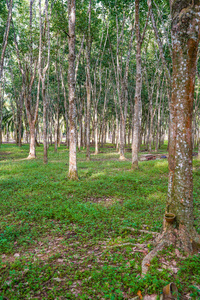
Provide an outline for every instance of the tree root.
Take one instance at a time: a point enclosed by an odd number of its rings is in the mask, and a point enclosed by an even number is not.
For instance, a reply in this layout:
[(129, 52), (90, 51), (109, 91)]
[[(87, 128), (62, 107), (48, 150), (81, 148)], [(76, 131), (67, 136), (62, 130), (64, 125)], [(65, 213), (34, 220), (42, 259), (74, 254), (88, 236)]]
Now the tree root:
[(151, 261), (157, 254), (160, 251), (166, 246), (172, 245), (177, 248), (180, 248), (187, 253), (192, 254), (198, 253), (198, 251), (200, 248), (200, 237), (194, 229), (193, 229), (191, 233), (186, 230), (185, 226), (181, 225), (179, 225), (179, 229), (173, 228), (170, 224), (170, 226), (165, 227), (164, 231), (155, 238), (156, 247), (143, 258), (142, 265), (142, 276), (146, 275), (149, 266)]
[(123, 247), (126, 246), (141, 247), (147, 247), (147, 244), (134, 244), (130, 242), (127, 243), (117, 244), (109, 246), (104, 247), (107, 248)]
[(36, 156), (28, 154), (30, 155), (26, 158), (27, 160), (36, 159)]
[(144, 274), (145, 276), (147, 272), (150, 265), (151, 260), (156, 256), (158, 252), (162, 250), (166, 245), (167, 243), (164, 241), (161, 242), (150, 252), (145, 256), (142, 262), (142, 277), (144, 277)]
[(134, 232), (138, 232), (150, 234), (158, 236), (160, 234), (157, 232), (153, 232), (145, 230), (141, 230), (135, 229), (131, 227), (126, 227), (122, 229), (124, 230), (128, 230)]
[(127, 243), (117, 244), (109, 246), (105, 246), (105, 248), (109, 248), (122, 247), (129, 246), (133, 246), (135, 245), (129, 242)]

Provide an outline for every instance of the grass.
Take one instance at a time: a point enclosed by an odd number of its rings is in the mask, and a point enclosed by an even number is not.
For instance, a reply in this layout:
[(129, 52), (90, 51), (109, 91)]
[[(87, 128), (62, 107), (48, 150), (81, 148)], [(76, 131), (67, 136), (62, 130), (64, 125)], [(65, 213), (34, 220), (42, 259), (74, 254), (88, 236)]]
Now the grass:
[[(151, 264), (149, 272), (143, 279), (141, 275), (141, 262), (143, 257), (152, 247), (150, 243), (152, 236), (148, 234), (134, 233), (122, 229), (126, 226), (160, 232), (162, 228), (162, 221), (166, 203), (168, 167), (166, 160), (156, 160), (139, 163), (139, 170), (131, 171), (131, 153), (126, 153), (127, 161), (118, 161), (119, 156), (114, 149), (106, 147), (102, 149), (100, 154), (91, 156), (91, 161), (87, 163), (84, 149), (78, 153), (78, 169), (79, 181), (75, 182), (67, 180), (68, 162), (68, 150), (62, 145), (55, 154), (53, 147), (49, 147), (49, 160), (48, 165), (43, 165), (42, 154), (42, 146), (37, 148), (37, 159), (33, 161), (24, 160), (28, 155), (28, 144), (19, 148), (11, 144), (4, 144), (0, 149), (0, 299), (130, 299), (136, 296), (155, 293), (159, 296), (164, 286), (171, 282), (175, 283), (179, 289), (180, 299), (200, 299), (200, 257), (196, 255), (184, 259), (175, 255), (177, 249), (169, 248), (162, 252)], [(195, 225), (199, 233), (200, 216), (199, 212), (200, 200), (200, 162), (194, 159), (194, 203)], [(129, 243), (142, 244), (147, 243), (147, 247), (134, 247)], [(166, 146), (162, 147), (160, 153), (166, 153)], [(118, 246), (125, 243), (129, 245), (123, 246)]]

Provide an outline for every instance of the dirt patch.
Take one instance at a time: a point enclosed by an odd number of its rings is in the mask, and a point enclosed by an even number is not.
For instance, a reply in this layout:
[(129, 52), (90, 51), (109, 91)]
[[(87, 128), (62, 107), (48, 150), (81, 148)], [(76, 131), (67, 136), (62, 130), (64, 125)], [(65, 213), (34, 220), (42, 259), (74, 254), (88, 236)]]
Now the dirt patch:
[(33, 257), (34, 261), (38, 258), (42, 260), (46, 260), (52, 256), (58, 253), (61, 253), (68, 250), (68, 246), (63, 244), (62, 241), (67, 240), (77, 235), (76, 234), (75, 232), (66, 232), (66, 235), (63, 237), (57, 237), (57, 238), (50, 236), (45, 237), (43, 241), (39, 241), (35, 247), (32, 247), (25, 251), (13, 254), (14, 255), (7, 255), (3, 254), (1, 257), (3, 262), (9, 262), (11, 263), (15, 261), (15, 259), (19, 258), (23, 256), (24, 258), (24, 256), (28, 258)]
[(9, 152), (0, 152), (0, 161), (5, 160), (7, 156), (11, 155), (13, 153)]
[(12, 153), (10, 152), (0, 152), (0, 156), (10, 155)]
[(123, 200), (119, 199), (109, 198), (111, 197), (107, 197), (95, 198), (91, 197), (86, 199), (88, 201), (86, 202), (96, 203), (100, 204), (106, 207), (112, 206), (113, 205), (117, 203), (118, 203), (122, 204), (123, 202)]
[(119, 161), (119, 158), (107, 158), (103, 157), (105, 158), (92, 158), (91, 162), (92, 161)]
[(152, 154), (148, 153), (150, 154), (141, 155), (139, 159), (141, 161), (157, 160), (160, 159), (167, 159), (168, 157), (168, 155), (162, 154)]

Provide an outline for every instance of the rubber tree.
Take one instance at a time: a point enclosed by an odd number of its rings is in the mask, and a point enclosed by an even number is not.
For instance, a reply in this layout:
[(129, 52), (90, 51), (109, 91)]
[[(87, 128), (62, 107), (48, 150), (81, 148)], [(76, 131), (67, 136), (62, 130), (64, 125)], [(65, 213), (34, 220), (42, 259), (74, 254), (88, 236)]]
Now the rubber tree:
[(141, 67), (142, 63), (141, 58), (141, 49), (145, 34), (149, 18), (149, 13), (148, 13), (144, 29), (142, 35), (142, 37), (140, 33), (140, 22), (139, 18), (140, 6), (140, 2), (141, 1), (137, 0), (135, 2), (135, 20), (136, 40), (136, 44), (137, 42), (136, 49), (136, 80), (135, 95), (134, 114), (133, 118), (134, 122), (133, 136), (132, 143), (132, 168), (137, 169), (138, 167), (138, 154), (139, 150), (140, 132), (140, 117), (141, 101), (142, 79), (142, 72)]
[(191, 0), (171, 0), (170, 4), (172, 24), (171, 27), (172, 49), (172, 63), (173, 67), (172, 80), (172, 93), (170, 105), (170, 133), (169, 156), (168, 198), (166, 208), (166, 213), (171, 213), (175, 215), (174, 223), (170, 223), (164, 220), (163, 233), (156, 238), (157, 246), (142, 260), (142, 273), (146, 274), (149, 263), (155, 255), (167, 245), (173, 245), (188, 253), (192, 254), (200, 245), (200, 237), (196, 232), (194, 228), (193, 205), (193, 185), (192, 162), (192, 119), (195, 81), (197, 57), (198, 48), (200, 36), (200, 0), (196, 1), (191, 4)]
[(69, 179), (77, 180), (78, 178), (77, 170), (76, 153), (76, 115), (75, 92), (75, 30), (76, 8), (76, 1), (74, 0), (68, 0), (68, 7), (69, 29), (69, 35), (68, 39), (69, 51), (68, 60), (69, 64), (68, 71), (68, 79), (69, 101), (69, 127), (70, 125), (69, 132), (70, 145), (69, 152), (69, 173), (68, 175)]
[(4, 60), (6, 49), (8, 41), (8, 39), (10, 28), (11, 21), (12, 15), (13, 0), (10, 0), (9, 4), (8, 11), (7, 21), (3, 38), (2, 49), (1, 48), (0, 65), (0, 146), (2, 142), (2, 113), (3, 105), (2, 88), (2, 76), (3, 72)]
[[(39, 50), (39, 56), (38, 71), (39, 75), (42, 85), (42, 89), (43, 109), (43, 134), (44, 154), (44, 162), (46, 165), (48, 161), (47, 154), (47, 108), (46, 89), (45, 79), (46, 77), (46, 73), (49, 67), (50, 55), (50, 38), (49, 25), (48, 6), (48, 0), (45, 0), (45, 19), (47, 23), (47, 37), (48, 49), (47, 60), (46, 64), (44, 68), (42, 68), (42, 61), (41, 63), (42, 57), (42, 53), (43, 49), (42, 44), (42, 38), (44, 38), (42, 35), (43, 28), (41, 13), (41, 0), (39, 0), (39, 9), (40, 27), (40, 31)], [(44, 29), (44, 31), (44, 36), (46, 33)]]
[(173, 72), (172, 93), (170, 109), (171, 116), (170, 131), (169, 158), (169, 175), (168, 192), (167, 211), (174, 213), (176, 216), (176, 228), (179, 232), (179, 242), (183, 249), (191, 253), (193, 248), (196, 237), (196, 233), (193, 227), (193, 186), (192, 163), (192, 119), (195, 81), (197, 57), (198, 48), (200, 36), (200, 0), (192, 2), (188, 0), (182, 1), (171, 1), (170, 3), (171, 9), (172, 25), (171, 30), (173, 62)]

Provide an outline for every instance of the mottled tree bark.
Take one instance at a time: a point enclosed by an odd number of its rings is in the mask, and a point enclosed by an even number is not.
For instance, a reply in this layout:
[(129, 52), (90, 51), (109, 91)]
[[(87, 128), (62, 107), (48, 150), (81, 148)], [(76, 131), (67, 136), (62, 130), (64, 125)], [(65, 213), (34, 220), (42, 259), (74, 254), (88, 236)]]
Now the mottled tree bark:
[(157, 119), (157, 124), (156, 139), (155, 152), (157, 152), (159, 147), (159, 142), (161, 134), (161, 109), (162, 99), (163, 95), (162, 94), (163, 89), (162, 89), (160, 97), (159, 106), (158, 104)]
[[(197, 53), (200, 35), (200, 0), (196, 1), (192, 4), (190, 0), (182, 1), (177, 0), (171, 2), (172, 27), (171, 31), (172, 39), (173, 63), (173, 71), (172, 94), (170, 106), (171, 117), (170, 128), (169, 161), (169, 171), (168, 198), (166, 211), (176, 214), (176, 237), (178, 234), (178, 243), (184, 250), (191, 253), (193, 249), (193, 243), (196, 237), (196, 234), (193, 228), (193, 187), (192, 164), (192, 118), (194, 94), (195, 77), (196, 71)], [(165, 227), (165, 231), (172, 230), (173, 226), (169, 225)]]
[(135, 0), (135, 17), (136, 39), (136, 44), (137, 42), (136, 51), (136, 82), (135, 95), (134, 114), (133, 119), (134, 125), (132, 139), (132, 168), (138, 168), (138, 155), (140, 143), (140, 141), (141, 117), (140, 119), (142, 105), (141, 100), (142, 79), (141, 66), (141, 47), (144, 39), (145, 33), (149, 18), (149, 12), (148, 14), (142, 36), (140, 34), (139, 10), (139, 9), (139, 0)]
[(78, 151), (82, 150), (81, 149), (82, 143), (83, 130), (82, 123), (83, 112), (84, 100), (85, 95), (86, 94), (82, 95), (82, 91), (81, 84), (79, 84), (79, 94), (78, 94), (76, 99), (77, 101), (77, 109), (78, 117), (77, 119), (79, 128), (78, 133)]
[(10, 0), (9, 6), (8, 9), (8, 14), (6, 28), (5, 30), (3, 39), (2, 48), (0, 60), (0, 147), (2, 143), (2, 121), (3, 115), (2, 117), (3, 105), (2, 87), (2, 76), (3, 72), (4, 60), (6, 50), (8, 39), (10, 28), (11, 20), (12, 16), (12, 12), (13, 0)]
[(89, 1), (88, 14), (89, 17), (88, 22), (88, 33), (86, 51), (86, 84), (87, 102), (87, 111), (86, 116), (87, 114), (86, 121), (86, 158), (89, 162), (90, 158), (90, 123), (91, 105), (91, 83), (90, 68), (90, 64), (91, 46), (92, 42), (91, 37), (91, 0)]
[[(153, 105), (152, 98), (153, 100), (153, 96), (152, 94), (150, 105), (150, 127), (149, 144), (149, 152), (152, 152), (152, 139), (154, 144), (153, 135), (154, 137), (153, 132), (153, 125), (155, 113), (157, 108), (159, 95), (160, 81), (160, 77), (159, 75), (158, 82), (157, 91), (155, 107), (153, 110)], [(153, 95), (153, 92), (152, 93)]]
[(70, 144), (69, 155), (69, 169), (68, 178), (72, 180), (77, 180), (78, 178), (77, 170), (76, 153), (76, 116), (75, 93), (75, 30), (76, 8), (76, 1), (74, 0), (68, 0), (68, 10), (69, 22), (68, 20), (69, 28), (69, 35), (68, 39), (69, 51), (68, 59), (69, 63), (68, 72), (68, 78), (69, 100), (69, 122), (70, 126), (69, 131)]
[(136, 82), (135, 95), (134, 114), (133, 118), (134, 120), (134, 124), (132, 140), (132, 167), (137, 169), (138, 167), (138, 162), (139, 142), (140, 127), (139, 124), (139, 113), (141, 98), (142, 81), (141, 66), (141, 45), (140, 34), (139, 13), (139, 0), (135, 0), (135, 16), (136, 36), (136, 43), (137, 41), (136, 50)]
[[(40, 79), (42, 83), (42, 89), (43, 109), (43, 136), (44, 154), (43, 159), (45, 164), (47, 164), (48, 160), (47, 154), (47, 103), (46, 90), (46, 86), (45, 82), (46, 72), (49, 66), (50, 54), (50, 37), (49, 26), (48, 7), (48, 0), (45, 0), (45, 10), (47, 25), (47, 32), (48, 52), (47, 62), (46, 66), (42, 69), (41, 65), (42, 53), (42, 27), (41, 8), (41, 0), (39, 0), (39, 5), (40, 25), (40, 33), (39, 52), (39, 57), (38, 70)], [(45, 36), (45, 32), (44, 30), (44, 34)]]
[(170, 114), (171, 112), (170, 125), (169, 166), (168, 199), (166, 211), (175, 214), (175, 222), (171, 224), (165, 221), (163, 233), (157, 239), (157, 246), (143, 259), (142, 266), (142, 273), (146, 274), (149, 263), (156, 254), (166, 245), (172, 244), (176, 247), (179, 247), (187, 253), (192, 253), (200, 244), (200, 238), (193, 227), (193, 187), (192, 164), (192, 117), (194, 94), (195, 77), (196, 71), (197, 54), (200, 36), (200, 0), (195, 1), (191, 4), (190, 0), (181, 1), (179, 0), (171, 0), (171, 13), (172, 25), (171, 29), (172, 43), (173, 65), (172, 94), (170, 106)]
[(198, 158), (200, 161), (200, 127), (199, 125), (198, 134)]
[(64, 82), (63, 73), (62, 66), (61, 69), (61, 80), (63, 92), (64, 100), (64, 106), (65, 110), (64, 117), (65, 121), (66, 133), (66, 144), (67, 148), (69, 147), (68, 132), (68, 109), (67, 98), (65, 86)]

